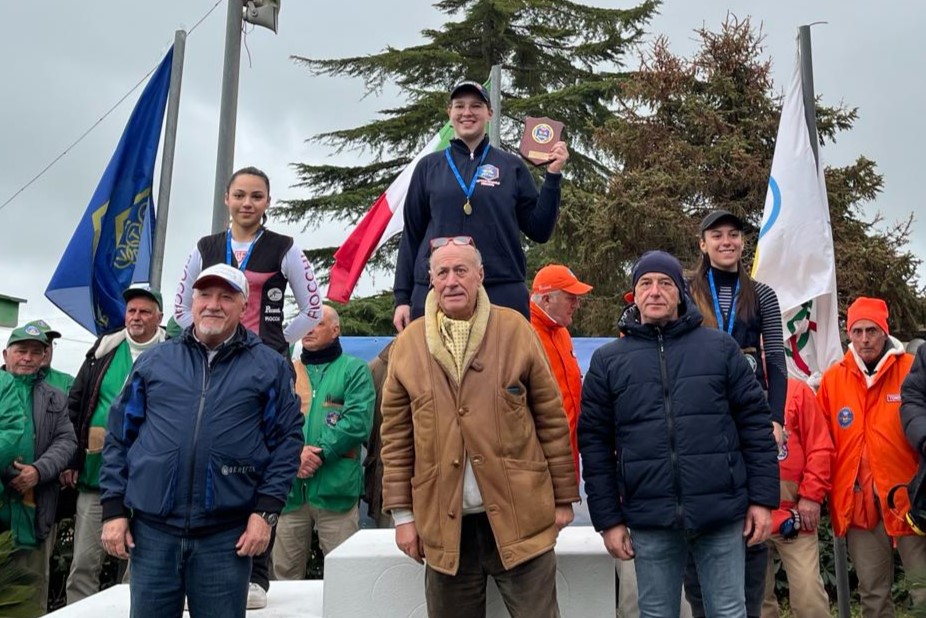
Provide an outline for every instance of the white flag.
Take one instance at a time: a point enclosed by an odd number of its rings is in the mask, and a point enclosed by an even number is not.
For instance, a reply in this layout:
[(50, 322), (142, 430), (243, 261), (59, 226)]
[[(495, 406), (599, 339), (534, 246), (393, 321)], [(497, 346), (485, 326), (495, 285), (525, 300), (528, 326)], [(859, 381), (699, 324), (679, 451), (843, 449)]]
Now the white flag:
[(831, 226), (823, 171), (814, 158), (804, 109), (799, 55), (784, 99), (761, 228), (752, 274), (754, 278), (772, 287), (777, 294), (781, 308), (789, 373), (795, 377), (817, 383), (823, 371), (843, 357), (837, 314), (835, 261)]

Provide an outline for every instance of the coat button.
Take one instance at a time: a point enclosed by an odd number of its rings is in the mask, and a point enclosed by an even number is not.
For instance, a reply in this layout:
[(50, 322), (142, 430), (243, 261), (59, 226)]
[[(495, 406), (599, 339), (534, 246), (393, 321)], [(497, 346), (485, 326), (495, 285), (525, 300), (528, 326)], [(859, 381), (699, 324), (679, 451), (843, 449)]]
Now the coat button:
[(455, 518), (455, 514), (453, 511), (449, 511), (451, 512), (448, 512), (448, 516), (450, 519), (454, 519)]
[(463, 416), (467, 414), (468, 410), (468, 408), (464, 406), (464, 407), (459, 408), (458, 413), (461, 416)]
[(483, 457), (480, 455), (476, 455), (471, 458), (472, 465), (481, 465), (483, 462)]
[(454, 459), (452, 462), (452, 466), (454, 467), (458, 467), (460, 466), (460, 462), (459, 459)]

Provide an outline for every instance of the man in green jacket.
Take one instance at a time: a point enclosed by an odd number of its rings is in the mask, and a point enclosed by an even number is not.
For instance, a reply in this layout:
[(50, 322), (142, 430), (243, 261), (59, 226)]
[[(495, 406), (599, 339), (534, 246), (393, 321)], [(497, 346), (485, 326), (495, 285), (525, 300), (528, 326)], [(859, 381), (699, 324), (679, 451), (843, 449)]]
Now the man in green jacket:
[(44, 611), (47, 604), (49, 563), (55, 539), (55, 516), (59, 490), (59, 475), (67, 466), (77, 447), (75, 435), (67, 414), (66, 395), (58, 389), (46, 384), (43, 363), (49, 343), (46, 337), (37, 327), (28, 325), (12, 331), (3, 354), (4, 370), (11, 376), (18, 403), (18, 411), (23, 421), (21, 437), (16, 445), (12, 464), (0, 471), (4, 489), (0, 499), (0, 531), (12, 530), (16, 550), (13, 555), (13, 564), (38, 574), (41, 582), (36, 586), (34, 602)]
[(295, 580), (304, 578), (313, 529), (317, 530), (321, 551), (326, 555), (359, 529), (358, 501), (363, 489), (363, 474), (361, 464), (361, 448), (371, 432), (375, 394), (371, 373), (364, 360), (343, 353), (339, 342), (340, 324), (337, 311), (325, 305), (322, 320), (302, 340), (303, 351), (299, 360), (294, 360), (296, 387), (305, 419), (304, 428), (305, 445), (302, 452), (300, 468), (277, 527), (273, 555), (274, 574), (277, 580)]

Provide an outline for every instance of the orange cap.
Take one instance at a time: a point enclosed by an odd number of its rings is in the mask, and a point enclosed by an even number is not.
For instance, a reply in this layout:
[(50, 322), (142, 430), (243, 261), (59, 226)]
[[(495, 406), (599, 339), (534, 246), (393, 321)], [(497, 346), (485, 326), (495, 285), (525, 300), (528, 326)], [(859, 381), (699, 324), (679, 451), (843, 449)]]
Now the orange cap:
[(591, 291), (594, 287), (580, 281), (568, 267), (562, 265), (552, 264), (540, 269), (533, 280), (532, 293), (542, 293), (560, 290), (577, 295), (584, 295)]
[(872, 321), (887, 335), (889, 335), (888, 322), (889, 312), (886, 302), (882, 299), (866, 297), (859, 297), (849, 306), (847, 314), (847, 331), (851, 330), (854, 323), (860, 320), (865, 319)]

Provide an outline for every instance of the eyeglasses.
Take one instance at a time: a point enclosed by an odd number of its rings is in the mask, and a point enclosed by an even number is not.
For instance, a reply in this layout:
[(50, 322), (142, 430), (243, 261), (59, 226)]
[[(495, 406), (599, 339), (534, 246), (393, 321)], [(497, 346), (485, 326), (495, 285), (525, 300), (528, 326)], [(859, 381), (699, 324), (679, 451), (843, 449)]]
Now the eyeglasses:
[(431, 239), (430, 246), (431, 251), (452, 244), (458, 246), (475, 246), (475, 244), (472, 237), (468, 236), (454, 236), (452, 237), (439, 237)]

